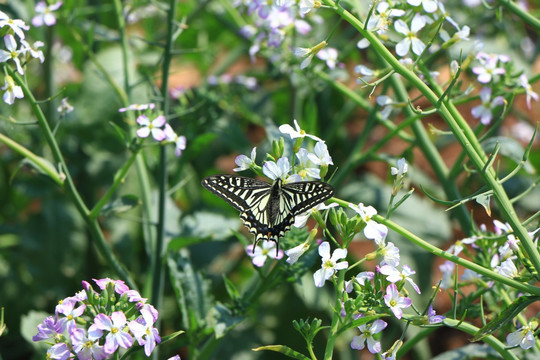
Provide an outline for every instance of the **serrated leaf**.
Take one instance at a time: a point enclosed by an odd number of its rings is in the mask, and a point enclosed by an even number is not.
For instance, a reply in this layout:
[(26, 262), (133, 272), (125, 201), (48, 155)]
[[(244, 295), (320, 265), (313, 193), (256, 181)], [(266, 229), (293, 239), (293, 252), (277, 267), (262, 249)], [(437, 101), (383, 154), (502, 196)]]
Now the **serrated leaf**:
[(281, 353), (294, 359), (303, 360), (310, 360), (309, 358), (302, 354), (286, 346), (282, 345), (266, 345), (268, 346), (264, 346), (252, 349), (254, 351), (258, 351), (265, 350), (277, 352)]
[(211, 313), (213, 317), (209, 320), (213, 323), (214, 333), (217, 339), (221, 338), (226, 335), (226, 333), (245, 319), (245, 317), (241, 316), (234, 315), (229, 308), (226, 307), (222, 304), (218, 303), (213, 308)]
[(194, 269), (189, 259), (178, 254), (169, 256), (167, 262), (169, 270), (171, 281), (182, 316), (182, 327), (193, 331), (206, 328), (207, 324), (207, 316), (211, 311), (214, 301), (210, 289), (209, 281), (205, 279), (200, 273)]
[(479, 195), (476, 199), (476, 202), (484, 207), (488, 216), (491, 216), (490, 201), (491, 197), (487, 195), (481, 194), (483, 195)]
[(506, 322), (510, 321), (520, 313), (524, 309), (529, 305), (536, 301), (540, 300), (540, 296), (521, 296), (501, 312), (497, 316), (497, 317), (485, 326), (476, 332), (474, 336), (471, 341), (473, 342), (481, 340), (495, 331), (505, 324)]
[(110, 203), (104, 205), (99, 214), (106, 216), (112, 214), (124, 213), (132, 209), (141, 204), (141, 202), (137, 196), (133, 195), (124, 195)]

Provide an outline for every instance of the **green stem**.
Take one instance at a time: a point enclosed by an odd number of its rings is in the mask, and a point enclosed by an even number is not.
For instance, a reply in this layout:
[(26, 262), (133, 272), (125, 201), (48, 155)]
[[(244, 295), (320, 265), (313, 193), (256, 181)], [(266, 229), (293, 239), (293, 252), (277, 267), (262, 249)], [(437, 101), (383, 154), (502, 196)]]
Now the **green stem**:
[(340, 319), (341, 319), (341, 292), (343, 291), (343, 287), (346, 271), (339, 271), (336, 284), (335, 282), (335, 295), (336, 301), (334, 305), (333, 312), (333, 317), (331, 326), (330, 331), (326, 345), (324, 357), (325, 360), (331, 360), (333, 355), (334, 345), (338, 335)]
[[(505, 219), (511, 226), (516, 236), (521, 240), (521, 244), (528, 255), (536, 271), (540, 274), (540, 255), (527, 231), (522, 225), (508, 197), (499, 181), (493, 168), (484, 169), (487, 159), (476, 136), (465, 120), (451, 102), (445, 100), (440, 102), (439, 113), (450, 128), (458, 141), (467, 153), (470, 160), (494, 193), (494, 197)], [(336, 6), (333, 0), (324, 0), (324, 3), (334, 8), (337, 14), (341, 16), (366, 37), (377, 53), (382, 57), (401, 75), (423, 94), (427, 100), (434, 105), (439, 104), (439, 98), (443, 91), (438, 88), (431, 89), (414, 73), (396, 59), (392, 54), (379, 40), (374, 33), (365, 30), (361, 22), (341, 6)]]
[(498, 3), (516, 15), (533, 28), (538, 33), (540, 33), (540, 20), (536, 18), (527, 11), (521, 8), (519, 5), (512, 1), (508, 0), (497, 0)]
[[(160, 149), (159, 163), (160, 161), (159, 188), (158, 213), (157, 236), (152, 261), (152, 294), (151, 296), (152, 302), (159, 310), (161, 303), (164, 285), (165, 269), (163, 259), (163, 253), (165, 238), (165, 211), (167, 187), (167, 165), (166, 148), (162, 146)], [(163, 112), (167, 118), (169, 111), (168, 76), (172, 58), (174, 35), (176, 29), (175, 22), (177, 6), (177, 0), (169, 0), (169, 5), (167, 21), (167, 34), (162, 67), (162, 75), (161, 96), (163, 101), (162, 106)]]
[(5, 134), (0, 133), (0, 142), (2, 142), (8, 146), (13, 150), (31, 161), (40, 169), (52, 179), (58, 185), (62, 187), (65, 184), (61, 176), (56, 169), (52, 168), (49, 163), (45, 162), (44, 159), (35, 154), (23, 146), (4, 135)]
[(37, 103), (35, 98), (21, 77), (11, 69), (6, 67), (9, 74), (21, 88), (33, 111), (44, 136), (50, 148), (55, 161), (59, 166), (65, 177), (62, 187), (68, 196), (73, 202), (78, 211), (86, 222), (96, 246), (102, 255), (104, 256), (108, 263), (120, 277), (124, 279), (130, 288), (136, 289), (135, 284), (128, 273), (122, 266), (111, 250), (96, 219), (91, 219), (89, 211), (77, 190), (74, 184), (57, 142), (41, 109)]

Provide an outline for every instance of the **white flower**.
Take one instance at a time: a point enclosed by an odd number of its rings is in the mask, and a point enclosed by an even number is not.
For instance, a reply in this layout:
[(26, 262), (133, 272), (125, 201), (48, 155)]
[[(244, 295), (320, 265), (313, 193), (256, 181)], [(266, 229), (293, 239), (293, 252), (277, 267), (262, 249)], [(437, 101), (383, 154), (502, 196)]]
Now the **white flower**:
[(156, 141), (160, 141), (165, 140), (166, 136), (165, 132), (160, 128), (165, 125), (166, 121), (165, 117), (163, 115), (157, 116), (154, 120), (150, 121), (146, 115), (140, 115), (137, 119), (137, 123), (142, 126), (142, 127), (137, 130), (137, 135), (141, 138), (145, 138), (152, 134), (152, 136)]
[(348, 266), (348, 261), (337, 262), (337, 261), (346, 257), (347, 253), (347, 249), (335, 249), (330, 257), (330, 244), (327, 242), (323, 242), (319, 247), (318, 252), (322, 259), (322, 264), (321, 268), (315, 272), (313, 276), (316, 287), (322, 287), (326, 280), (330, 279), (334, 273), (338, 270), (346, 269)]
[(405, 281), (409, 282), (416, 292), (420, 295), (420, 289), (414, 281), (410, 276), (415, 274), (416, 272), (407, 265), (403, 265), (401, 273), (398, 269), (391, 265), (386, 264), (380, 267), (380, 273), (387, 276), (386, 279), (392, 283), (396, 283), (401, 281)]
[(74, 111), (74, 107), (68, 102), (68, 98), (66, 97), (61, 100), (61, 104), (62, 105), (58, 106), (57, 110), (59, 113), (66, 114), (71, 112)]
[(397, 162), (397, 168), (395, 167), (391, 167), (391, 173), (393, 176), (397, 176), (398, 178), (402, 177), (406, 174), (408, 169), (408, 165), (405, 159), (406, 158), (400, 158)]
[(388, 30), (388, 26), (391, 22), (390, 17), (399, 17), (404, 15), (406, 11), (399, 9), (392, 9), (388, 3), (383, 1), (378, 4), (375, 10), (372, 14), (369, 20), (367, 25), (367, 29), (371, 31), (377, 31), (377, 33), (382, 34)]
[(438, 6), (437, 1), (433, 0), (407, 0), (407, 3), (413, 6), (417, 6), (422, 5), (424, 10), (428, 13), (432, 13), (436, 11)]
[(332, 48), (328, 47), (330, 48), (325, 48), (321, 50), (317, 53), (317, 57), (322, 60), (326, 62), (327, 66), (331, 69), (334, 69), (336, 65), (338, 56), (338, 51), (334, 48)]
[(376, 97), (376, 101), (378, 105), (382, 107), (381, 114), (382, 121), (383, 120), (387, 120), (390, 115), (392, 110), (396, 107), (397, 107), (397, 103), (395, 103), (393, 99), (388, 96), (384, 95), (383, 95)]
[(485, 125), (489, 125), (493, 117), (493, 109), (499, 106), (504, 104), (504, 98), (501, 96), (497, 96), (492, 101), (491, 96), (491, 88), (483, 88), (479, 94), (482, 104), (472, 108), (471, 113), (474, 118), (480, 118), (481, 123)]
[(308, 66), (311, 62), (315, 54), (316, 54), (327, 45), (326, 41), (323, 41), (318, 44), (310, 48), (303, 48), (299, 47), (295, 49), (294, 53), (297, 57), (301, 58), (305, 58), (302, 62), (300, 66), (302, 70)]
[(17, 44), (13, 35), (9, 34), (4, 36), (4, 40), (7, 51), (0, 48), (0, 62), (5, 62), (11, 59), (15, 62), (19, 74), (24, 75), (24, 71), (21, 65), (20, 59), (17, 57), (22, 53), (24, 53), (24, 49), (17, 50)]
[(300, 0), (299, 5), (299, 10), (300, 14), (302, 17), (304, 16), (312, 10), (315, 9), (319, 8), (321, 6), (321, 2), (316, 0)]
[(283, 252), (280, 248), (276, 254), (275, 248), (276, 250), (276, 243), (273, 241), (269, 241), (263, 240), (262, 246), (255, 246), (251, 244), (246, 247), (246, 251), (249, 256), (252, 257), (252, 261), (254, 265), (258, 267), (262, 267), (266, 261), (268, 257), (278, 260), (283, 257)]
[(519, 274), (517, 269), (515, 265), (512, 260), (513, 259), (507, 259), (501, 263), (501, 265), (496, 267), (495, 270), (496, 271), (500, 274), (506, 277), (511, 278), (517, 277)]
[(405, 36), (396, 46), (396, 54), (403, 57), (407, 55), (412, 47), (412, 52), (417, 55), (421, 55), (425, 48), (425, 44), (417, 37), (417, 33), (426, 25), (426, 21), (424, 17), (418, 14), (416, 14), (413, 19), (411, 25), (411, 29), (403, 20), (397, 20), (394, 25), (395, 30)]
[(310, 159), (309, 155), (312, 155), (304, 148), (300, 148), (296, 155), (298, 159), (298, 164), (296, 168), (297, 173), (304, 179), (308, 177), (316, 179), (320, 179), (320, 169), (315, 167), (310, 167), (309, 165)]
[(30, 27), (24, 23), (25, 22), (19, 19), (11, 19), (8, 15), (1, 11), (0, 12), (0, 28), (2, 28), (6, 26), (10, 27), (13, 31), (20, 39), (24, 39), (25, 37), (24, 31), (29, 29)]
[(301, 228), (305, 226), (309, 218), (314, 211), (323, 211), (327, 209), (329, 209), (333, 207), (339, 206), (340, 205), (336, 203), (332, 203), (328, 205), (321, 203), (309, 210), (302, 214), (300, 214), (295, 217), (294, 226), (298, 228)]
[(297, 120), (295, 118), (294, 123), (294, 128), (288, 124), (286, 124), (279, 126), (279, 130), (281, 133), (289, 135), (291, 139), (308, 137), (316, 141), (318, 141), (325, 142), (316, 136), (309, 134), (302, 130), (298, 124)]
[(399, 248), (396, 247), (392, 242), (388, 242), (388, 244), (381, 242), (379, 245), (380, 251), (383, 256), (383, 261), (381, 261), (382, 266), (383, 265), (388, 264), (392, 266), (398, 266), (400, 259)]
[(251, 152), (251, 154), (249, 158), (245, 155), (242, 154), (236, 157), (235, 162), (238, 166), (237, 168), (233, 169), (233, 171), (240, 172), (238, 171), (243, 171), (251, 168), (251, 166), (255, 163), (256, 153), (256, 147), (254, 147)]
[(140, 111), (150, 109), (150, 110), (155, 108), (155, 104), (151, 103), (147, 104), (132, 104), (127, 107), (118, 109), (118, 112), (124, 112), (132, 110), (135, 110)]
[(498, 67), (499, 58), (494, 56), (489, 57), (479, 57), (479, 60), (483, 63), (479, 66), (476, 66), (472, 68), (474, 74), (478, 75), (477, 79), (480, 83), (487, 84), (493, 79), (494, 75), (501, 75), (506, 73), (506, 71), (503, 67)]
[(363, 65), (358, 65), (354, 67), (354, 72), (363, 76), (357, 78), (357, 83), (360, 84), (364, 84), (364, 82), (368, 83), (376, 77), (376, 72), (369, 68)]
[(527, 106), (530, 110), (531, 105), (530, 102), (531, 102), (531, 98), (538, 102), (539, 98), (539, 97), (538, 93), (534, 92), (531, 85), (529, 83), (527, 78), (525, 74), (522, 74), (519, 79), (520, 86), (524, 88), (526, 93), (526, 100)]
[(21, 44), (22, 44), (21, 50), (26, 53), (26, 52), (30, 52), (31, 57), (36, 58), (40, 60), (40, 63), (43, 63), (45, 59), (43, 53), (39, 48), (44, 46), (44, 42), (38, 41), (34, 42), (32, 46), (27, 42), (25, 40), (21, 40)]
[(367, 342), (368, 350), (373, 354), (379, 353), (381, 350), (381, 342), (374, 339), (373, 335), (379, 333), (387, 327), (387, 323), (380, 319), (376, 319), (373, 323), (360, 325), (358, 328), (362, 333), (362, 334), (358, 336), (354, 336), (352, 340), (350, 345), (352, 349), (362, 350), (365, 346), (366, 340)]
[(14, 102), (16, 98), (22, 99), (24, 96), (22, 89), (20, 86), (16, 85), (12, 77), (6, 75), (5, 79), (5, 83), (3, 87), (1, 89), (5, 91), (3, 95), (3, 99), (6, 104), (12, 105)]
[(371, 219), (377, 213), (376, 209), (371, 206), (366, 206), (362, 203), (355, 205), (349, 202), (349, 207), (359, 214), (363, 221), (366, 222), (366, 226), (364, 229), (364, 234), (366, 238), (374, 240), (378, 244), (384, 243), (384, 240), (388, 232), (388, 228), (384, 225), (378, 223)]
[(164, 131), (166, 140), (167, 140), (175, 144), (175, 154), (177, 157), (181, 156), (183, 150), (185, 150), (186, 146), (186, 140), (185, 136), (180, 136), (176, 134), (176, 133), (168, 123), (166, 123), (165, 126)]
[(327, 145), (323, 142), (325, 141), (319, 140), (321, 141), (318, 141), (314, 148), (314, 153), (310, 153), (308, 154), (308, 158), (316, 165), (320, 166), (324, 166), (333, 165), (333, 162), (331, 157), (328, 151)]
[(533, 333), (533, 328), (529, 325), (523, 327), (514, 332), (507, 335), (506, 340), (509, 346), (513, 347), (518, 345), (525, 350), (529, 349), (534, 346), (536, 340)]
[(59, 9), (62, 4), (62, 1), (59, 1), (52, 5), (47, 5), (47, 2), (41, 1), (36, 4), (35, 10), (37, 15), (33, 17), (32, 22), (33, 26), (39, 27), (43, 25), (50, 26), (54, 25), (56, 22), (56, 18), (53, 12)]
[(264, 163), (263, 168), (263, 172), (270, 180), (275, 180), (279, 178), (284, 182), (289, 180), (288, 175), (291, 170), (291, 166), (290, 166), (288, 158), (282, 157), (276, 162), (272, 161), (268, 161)]
[(285, 251), (285, 255), (289, 256), (288, 257), (286, 261), (288, 263), (291, 265), (298, 261), (299, 258), (308, 250), (310, 246), (308, 241), (305, 241), (297, 246)]

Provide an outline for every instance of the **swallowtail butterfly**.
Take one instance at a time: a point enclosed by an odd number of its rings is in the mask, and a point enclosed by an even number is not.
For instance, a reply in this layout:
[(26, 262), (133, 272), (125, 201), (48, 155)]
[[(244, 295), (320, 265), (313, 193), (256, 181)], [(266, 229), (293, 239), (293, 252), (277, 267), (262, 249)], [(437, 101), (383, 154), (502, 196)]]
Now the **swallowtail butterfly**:
[(318, 181), (312, 181), (285, 183), (279, 178), (271, 184), (267, 182), (245, 177), (229, 175), (208, 176), (202, 180), (202, 185), (211, 192), (221, 197), (240, 212), (240, 218), (251, 233), (255, 234), (254, 244), (261, 240), (270, 240), (275, 242), (279, 249), (279, 240), (290, 228), (294, 222), (295, 216), (303, 213), (333, 196), (334, 190), (329, 184)]

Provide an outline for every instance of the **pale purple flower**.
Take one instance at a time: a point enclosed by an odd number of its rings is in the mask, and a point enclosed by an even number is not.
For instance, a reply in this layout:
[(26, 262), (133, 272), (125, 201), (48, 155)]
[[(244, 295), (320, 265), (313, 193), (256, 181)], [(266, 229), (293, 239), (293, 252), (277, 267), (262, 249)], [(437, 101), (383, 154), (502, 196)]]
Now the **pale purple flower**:
[(372, 80), (377, 76), (377, 73), (373, 70), (363, 65), (358, 65), (354, 67), (354, 73), (362, 75), (357, 78), (357, 83), (360, 84), (368, 83)]
[(489, 125), (493, 117), (493, 110), (497, 107), (503, 105), (505, 101), (502, 96), (497, 96), (491, 100), (491, 88), (483, 88), (479, 94), (482, 104), (479, 105), (472, 108), (471, 113), (474, 118), (480, 118), (481, 123), (485, 125)]
[(408, 5), (417, 6), (422, 5), (424, 11), (428, 13), (432, 13), (436, 11), (438, 7), (438, 2), (435, 0), (407, 0)]
[(15, 84), (14, 79), (10, 76), (6, 76), (5, 79), (5, 83), (1, 90), (5, 91), (3, 95), (3, 101), (9, 105), (13, 104), (16, 98), (20, 99), (24, 98), (24, 94), (21, 87)]
[(149, 109), (151, 110), (155, 108), (155, 104), (153, 103), (149, 103), (147, 104), (132, 104), (127, 107), (118, 109), (118, 112), (124, 112), (134, 110), (141, 111)]
[(153, 326), (155, 321), (155, 320), (151, 312), (147, 308), (143, 308), (141, 311), (142, 318), (132, 321), (130, 321), (128, 326), (130, 330), (137, 340), (140, 345), (144, 345), (144, 351), (146, 356), (150, 356), (154, 349), (157, 343), (161, 343), (161, 338), (157, 329)]
[(522, 74), (519, 79), (520, 86), (524, 88), (526, 93), (526, 100), (527, 106), (530, 110), (531, 106), (531, 97), (534, 101), (538, 101), (539, 97), (538, 93), (534, 92), (531, 85), (529, 83), (527, 78), (525, 74)]
[(48, 6), (45, 1), (41, 1), (36, 4), (35, 10), (37, 14), (32, 19), (32, 24), (37, 27), (44, 25), (49, 26), (56, 24), (56, 17), (54, 11), (58, 10), (62, 6), (62, 1), (59, 1), (54, 4)]
[(357, 275), (350, 281), (346, 281), (345, 286), (345, 290), (348, 294), (349, 293), (353, 290), (354, 281), (358, 282), (361, 286), (365, 286), (365, 281), (371, 281), (374, 279), (375, 273), (370, 271), (363, 271), (365, 272), (361, 272)]
[(68, 102), (68, 98), (66, 97), (61, 100), (61, 105), (57, 107), (57, 111), (60, 113), (65, 115), (66, 114), (74, 111), (74, 107)]
[(442, 279), (440, 287), (442, 289), (450, 289), (453, 285), (453, 272), (455, 268), (455, 263), (454, 263), (450, 261), (445, 261), (441, 266), (440, 264), (439, 268), (442, 273)]
[(463, 238), (465, 239), (458, 240), (445, 251), (457, 256), (458, 255), (463, 251), (464, 247), (464, 245), (474, 244), (477, 239), (477, 238), (473, 236), (474, 237)]
[(157, 116), (155, 119), (150, 121), (148, 117), (144, 114), (137, 117), (137, 123), (142, 126), (142, 127), (137, 130), (137, 135), (141, 138), (145, 138), (152, 134), (152, 137), (157, 141), (161, 141), (165, 139), (166, 135), (162, 127), (165, 125), (166, 121), (165, 117), (162, 115)]
[(84, 312), (86, 305), (82, 304), (78, 307), (74, 306), (78, 303), (75, 301), (63, 301), (62, 303), (57, 305), (55, 311), (56, 314), (61, 314), (65, 316), (58, 319), (58, 323), (62, 324), (62, 328), (65, 325), (70, 333), (76, 326), (76, 318), (80, 317)]
[(371, 219), (377, 213), (376, 209), (371, 206), (366, 206), (362, 203), (355, 205), (349, 202), (349, 207), (359, 214), (362, 219), (366, 224), (364, 231), (364, 236), (368, 239), (376, 240), (374, 241), (378, 244), (383, 242), (388, 232), (388, 228), (384, 225), (378, 223)]
[(284, 134), (289, 135), (292, 139), (308, 137), (316, 141), (325, 142), (316, 136), (307, 133), (302, 129), (301, 129), (296, 119), (294, 121), (294, 129), (291, 125), (287, 124), (286, 124), (279, 126), (279, 131)]
[(73, 357), (73, 355), (70, 351), (66, 343), (60, 343), (53, 345), (47, 352), (46, 358), (48, 359), (61, 360), (65, 360), (69, 359)]
[(171, 142), (175, 144), (175, 154), (177, 157), (181, 156), (183, 150), (185, 150), (186, 146), (186, 137), (184, 136), (179, 136), (172, 128), (167, 122), (165, 125), (164, 131), (166, 140)]
[(330, 256), (330, 244), (327, 242), (323, 242), (319, 247), (318, 252), (322, 259), (322, 264), (321, 268), (315, 272), (313, 276), (316, 287), (322, 287), (326, 281), (332, 277), (336, 271), (348, 268), (348, 262), (344, 261), (338, 262), (338, 260), (345, 258), (347, 254), (347, 249), (336, 249)]
[(9, 34), (4, 37), (4, 41), (7, 51), (0, 48), (0, 63), (6, 62), (11, 59), (15, 64), (19, 74), (24, 75), (24, 71), (20, 62), (19, 55), (24, 53), (24, 49), (17, 50), (18, 45), (13, 35)]
[(89, 327), (89, 332), (99, 330), (108, 332), (105, 339), (104, 349), (107, 354), (111, 354), (115, 352), (119, 346), (126, 349), (132, 346), (133, 342), (133, 338), (126, 330), (127, 320), (125, 314), (121, 311), (117, 311), (112, 313), (110, 317), (101, 313), (94, 318), (94, 323)]
[(138, 291), (134, 290), (129, 290), (123, 293), (127, 296), (129, 302), (133, 302), (144, 303), (148, 300), (147, 298), (143, 298)]
[(527, 325), (507, 335), (506, 340), (509, 346), (513, 347), (519, 345), (522, 349), (527, 350), (531, 348), (535, 345), (536, 340), (533, 333), (534, 329)]
[(78, 359), (83, 360), (99, 360), (106, 359), (109, 355), (105, 351), (102, 345), (99, 344), (99, 339), (101, 338), (102, 334), (101, 330), (96, 330), (92, 332), (87, 334), (85, 330), (80, 328), (72, 329), (70, 336), (73, 347), (73, 350), (76, 354)]
[(246, 170), (251, 168), (252, 165), (255, 164), (256, 152), (256, 147), (254, 147), (251, 152), (251, 153), (250, 157), (246, 157), (248, 156), (242, 154), (237, 156), (235, 160), (235, 164), (236, 163), (238, 167), (232, 170), (237, 172)]
[(393, 109), (398, 107), (398, 103), (394, 102), (394, 100), (388, 96), (384, 95), (383, 95), (376, 97), (376, 101), (378, 105), (382, 107), (381, 114), (382, 121), (383, 120), (387, 120), (391, 113)]
[(31, 338), (34, 341), (48, 340), (54, 342), (55, 338), (63, 333), (65, 329), (61, 324), (57, 322), (53, 316), (47, 316), (42, 323), (37, 326), (39, 332)]
[(385, 329), (388, 323), (380, 319), (376, 319), (373, 323), (360, 325), (358, 328), (362, 333), (358, 336), (354, 336), (352, 340), (350, 345), (352, 349), (360, 350), (364, 349), (366, 341), (370, 353), (375, 354), (381, 352), (381, 345), (380, 341), (374, 339), (373, 335), (379, 333)]
[(410, 30), (409, 27), (403, 20), (399, 19), (395, 22), (394, 27), (397, 32), (402, 34), (406, 36), (396, 45), (396, 54), (402, 57), (407, 55), (411, 49), (413, 53), (417, 55), (421, 55), (425, 48), (425, 44), (417, 37), (417, 33), (426, 25), (426, 21), (424, 17), (417, 13), (412, 20)]
[(419, 294), (421, 293), (418, 286), (410, 276), (415, 274), (416, 272), (409, 267), (411, 266), (405, 265), (402, 266), (402, 271), (400, 271), (395, 267), (391, 265), (386, 264), (386, 265), (381, 266), (379, 270), (381, 274), (386, 275), (387, 280), (392, 283), (396, 283), (401, 281), (405, 281), (409, 282), (416, 292)]
[(322, 49), (317, 53), (317, 57), (322, 60), (326, 62), (326, 64), (330, 69), (334, 69), (336, 67), (338, 55), (338, 51), (334, 48), (329, 47), (327, 48)]
[(0, 28), (2, 28), (6, 26), (10, 27), (13, 32), (21, 39), (24, 39), (25, 37), (24, 31), (29, 30), (30, 26), (26, 25), (24, 21), (19, 19), (11, 19), (8, 15), (1, 11), (0, 12)]
[(324, 166), (333, 165), (333, 162), (331, 157), (328, 151), (327, 145), (322, 141), (318, 141), (314, 148), (314, 152), (308, 154), (308, 158), (316, 165), (320, 166)]
[(276, 254), (276, 244), (274, 241), (270, 241), (262, 240), (262, 246), (255, 246), (251, 244), (246, 247), (246, 252), (252, 259), (253, 264), (258, 267), (262, 267), (266, 261), (268, 257), (278, 260), (282, 258), (284, 254), (280, 248)]
[(506, 70), (502, 67), (498, 67), (498, 57), (491, 57), (483, 61), (482, 65), (473, 67), (472, 70), (474, 74), (478, 75), (477, 80), (481, 83), (486, 84), (490, 82), (493, 78), (493, 76), (498, 75), (505, 74)]
[(121, 295), (125, 292), (131, 289), (126, 285), (124, 281), (120, 280), (116, 280), (108, 278), (104, 278), (102, 279), (93, 279), (94, 281), (98, 286), (101, 290), (105, 290), (108, 284), (110, 283), (114, 284), (114, 288), (115, 292)]
[(303, 17), (312, 10), (320, 7), (321, 6), (321, 2), (317, 0), (300, 0), (299, 5), (299, 12), (302, 17)]
[(389, 2), (381, 1), (377, 6), (375, 10), (372, 14), (369, 20), (367, 25), (367, 29), (371, 31), (375, 31), (379, 34), (384, 34), (388, 29), (388, 25), (392, 22), (391, 17), (399, 17), (404, 15), (405, 11), (400, 9), (396, 9), (390, 8)]
[(434, 324), (441, 323), (445, 318), (445, 316), (441, 315), (437, 315), (431, 304), (429, 308), (427, 314), (428, 324)]
[(386, 293), (384, 296), (384, 300), (386, 304), (391, 310), (397, 319), (401, 319), (403, 313), (402, 309), (409, 307), (412, 303), (411, 299), (406, 297), (402, 297), (399, 293), (395, 284), (389, 284), (386, 289)]
[(465, 269), (460, 279), (463, 281), (467, 281), (474, 282), (480, 279), (481, 279), (481, 275), (472, 270), (468, 269)]

